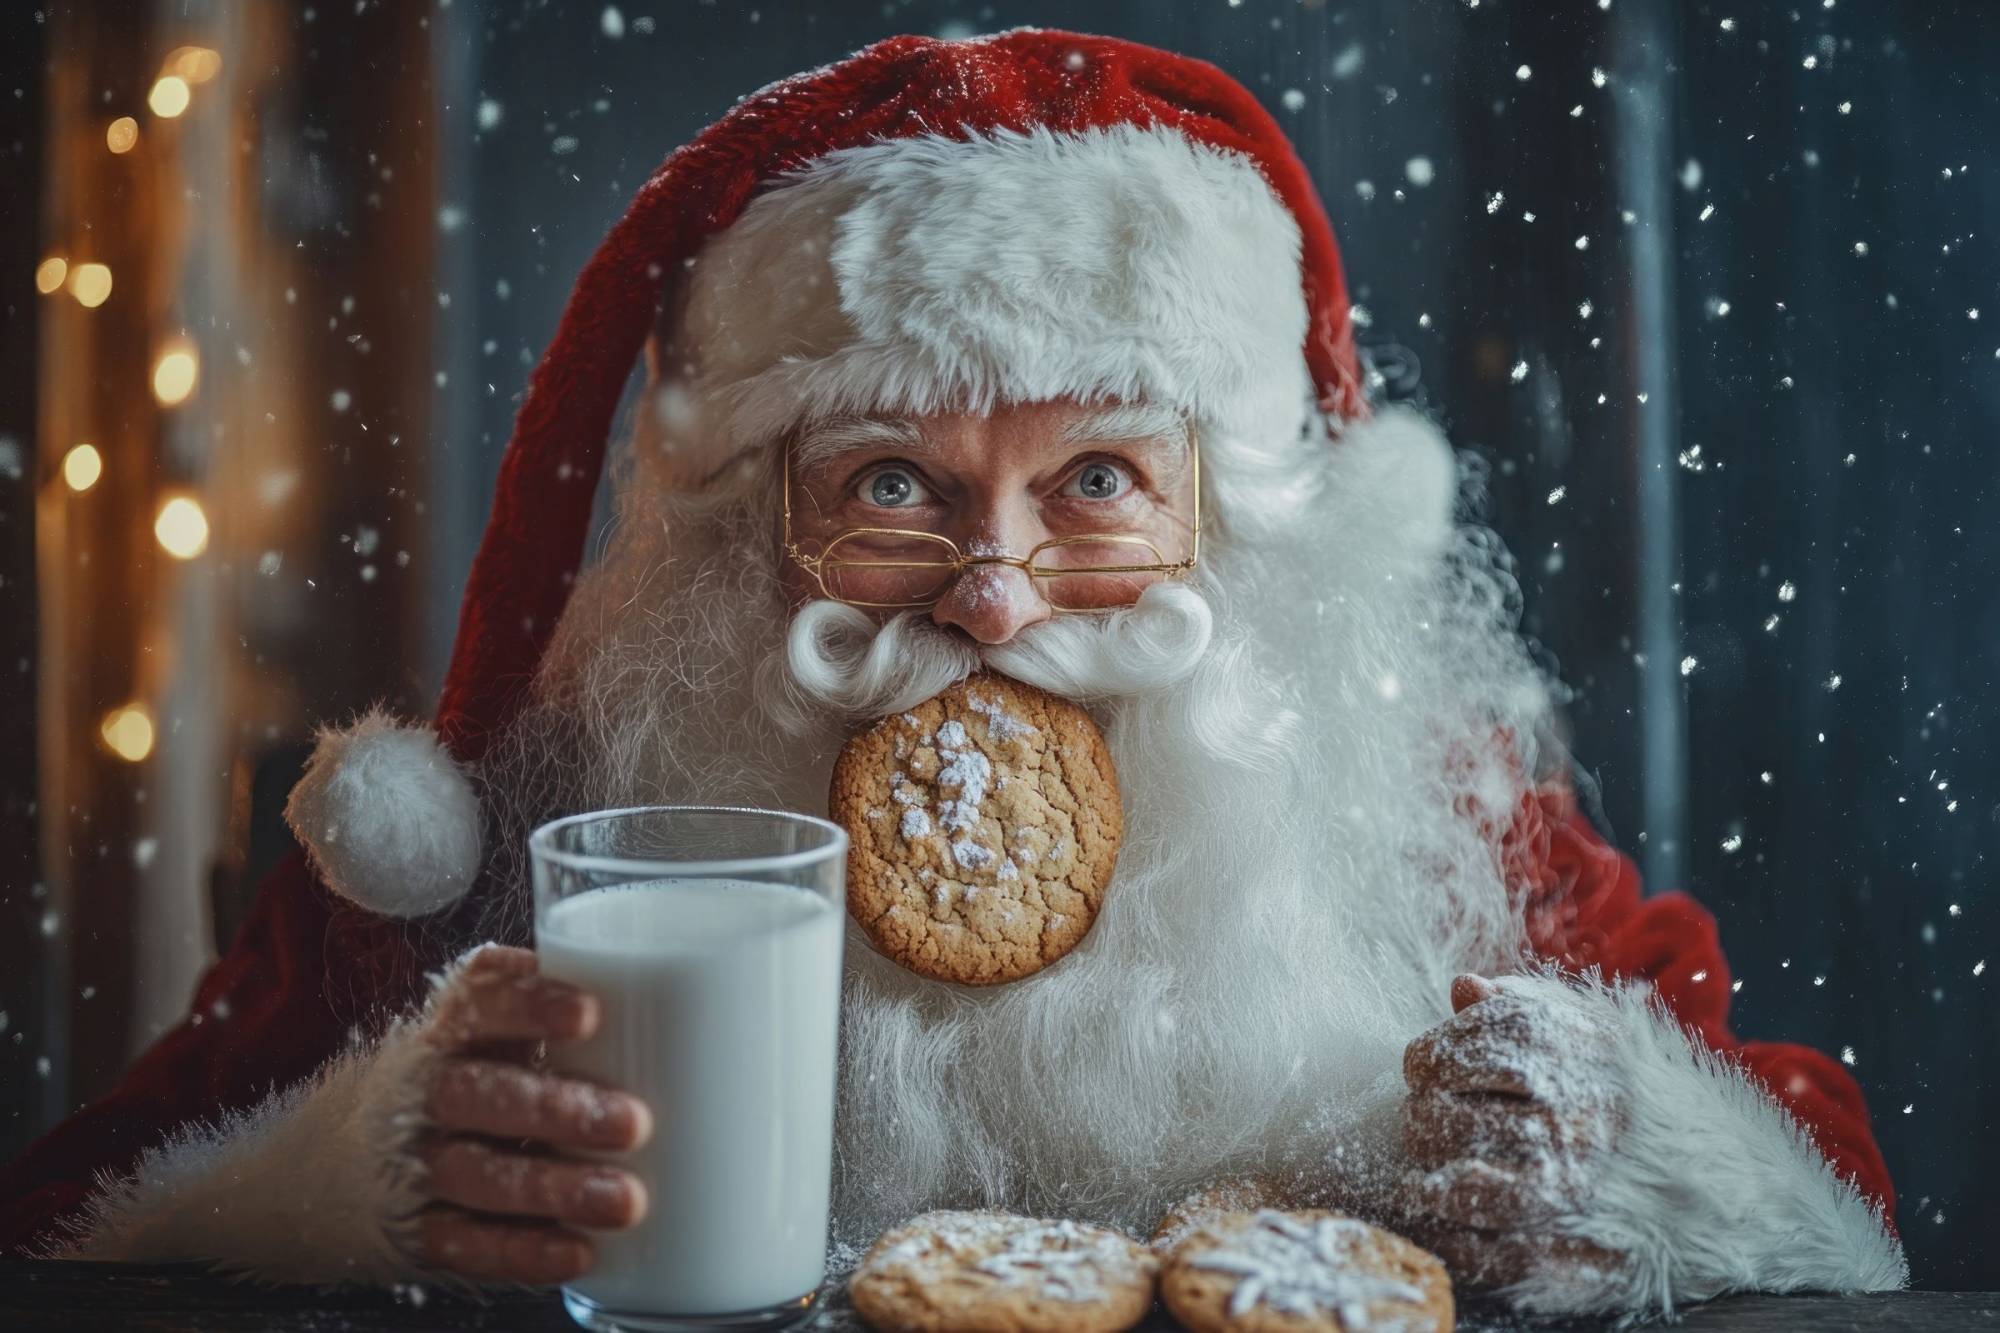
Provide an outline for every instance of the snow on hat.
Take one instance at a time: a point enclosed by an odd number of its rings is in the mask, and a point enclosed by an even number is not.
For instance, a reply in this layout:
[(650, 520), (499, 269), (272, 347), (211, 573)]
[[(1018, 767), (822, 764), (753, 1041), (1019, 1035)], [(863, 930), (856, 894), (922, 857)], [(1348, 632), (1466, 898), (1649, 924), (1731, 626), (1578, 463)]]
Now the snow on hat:
[(900, 35), (752, 94), (663, 162), (584, 269), (522, 403), (465, 597), (435, 730), (388, 728), (373, 714), (357, 730), (327, 734), (287, 812), (327, 886), (376, 912), (407, 917), (448, 907), (469, 887), (478, 867), (478, 812), (465, 771), (518, 710), (560, 616), (582, 558), (608, 436), (628, 377), (656, 323), (663, 326), (654, 449), (638, 465), (680, 485), (809, 416), (852, 410), (982, 410), (996, 402), (1147, 398), (1246, 438), (1297, 432), (1311, 409), (1351, 418), (1364, 413), (1348, 301), (1334, 236), (1302, 162), (1254, 95), (1211, 64), (1116, 38), (1024, 28), (970, 41)]

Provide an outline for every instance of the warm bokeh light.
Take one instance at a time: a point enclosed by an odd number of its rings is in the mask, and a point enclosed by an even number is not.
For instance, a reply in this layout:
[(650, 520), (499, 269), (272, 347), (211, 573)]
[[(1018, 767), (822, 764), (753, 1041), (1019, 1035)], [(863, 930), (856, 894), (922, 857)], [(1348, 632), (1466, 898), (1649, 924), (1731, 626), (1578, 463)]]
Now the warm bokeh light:
[(197, 381), (199, 366), (197, 353), (191, 344), (178, 342), (171, 345), (156, 359), (152, 379), (153, 391), (158, 401), (164, 406), (175, 406), (186, 400), (193, 391)]
[(95, 447), (87, 442), (72, 447), (65, 455), (62, 464), (62, 471), (65, 482), (73, 491), (81, 493), (91, 488), (101, 477), (103, 468), (101, 455)]
[(103, 304), (111, 294), (113, 284), (112, 273), (108, 266), (101, 263), (82, 263), (70, 270), (68, 279), (70, 292), (79, 303), (87, 308), (94, 308)]
[(62, 256), (51, 256), (40, 262), (35, 271), (35, 281), (38, 291), (45, 295), (53, 293), (61, 288), (66, 278), (68, 265)]
[(99, 731), (107, 746), (119, 757), (130, 762), (140, 762), (150, 754), (154, 740), (154, 726), (150, 713), (143, 705), (135, 703), (125, 705), (113, 710), (104, 717)]
[(124, 154), (134, 147), (138, 138), (138, 123), (133, 117), (124, 116), (113, 120), (106, 128), (106, 144), (112, 154)]
[(216, 50), (198, 46), (183, 46), (172, 51), (163, 63), (162, 72), (176, 76), (190, 84), (204, 84), (220, 72), (221, 56)]
[(191, 97), (188, 82), (179, 76), (170, 74), (160, 77), (153, 86), (148, 97), (148, 105), (154, 114), (162, 118), (174, 118), (180, 116), (188, 107)]
[(209, 524), (201, 505), (189, 496), (170, 498), (161, 508), (154, 524), (155, 535), (163, 549), (176, 558), (184, 560), (193, 559), (205, 550), (209, 536)]

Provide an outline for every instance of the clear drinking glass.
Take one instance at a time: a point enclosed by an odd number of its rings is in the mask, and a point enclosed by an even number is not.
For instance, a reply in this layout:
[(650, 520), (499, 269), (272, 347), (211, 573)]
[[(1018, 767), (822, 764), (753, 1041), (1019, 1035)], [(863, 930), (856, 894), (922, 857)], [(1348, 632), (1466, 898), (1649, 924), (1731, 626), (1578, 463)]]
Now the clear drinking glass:
[(584, 987), (600, 998), (604, 1023), (592, 1039), (551, 1048), (557, 1070), (630, 1091), (650, 1104), (655, 1130), (646, 1146), (618, 1157), (645, 1180), (652, 1197), (645, 1220), (627, 1232), (595, 1234), (598, 1260), (590, 1274), (564, 1289), (565, 1304), (579, 1324), (597, 1330), (776, 1327), (806, 1316), (816, 1303), (827, 1245), (847, 834), (826, 820), (793, 813), (739, 808), (662, 806), (592, 813), (553, 821), (531, 834), (537, 948), (543, 973)]

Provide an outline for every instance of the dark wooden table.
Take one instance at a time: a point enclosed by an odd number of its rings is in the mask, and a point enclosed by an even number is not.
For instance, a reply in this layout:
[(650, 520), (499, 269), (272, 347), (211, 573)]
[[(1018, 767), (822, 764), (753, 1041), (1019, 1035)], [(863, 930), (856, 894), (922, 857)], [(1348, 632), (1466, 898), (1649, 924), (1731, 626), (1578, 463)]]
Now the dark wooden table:
[[(0, 1259), (0, 1329), (13, 1333), (69, 1333), (85, 1330), (115, 1330), (119, 1333), (403, 1333), (484, 1329), (490, 1333), (574, 1333), (575, 1327), (550, 1292), (506, 1292), (473, 1302), (432, 1284), (384, 1290), (271, 1289), (227, 1281), (190, 1266), (146, 1266)], [(1874, 1297), (1738, 1297), (1689, 1309), (1679, 1328), (1691, 1331), (1730, 1330), (1743, 1333), (1839, 1333), (1843, 1331), (2000, 1329), (2000, 1293), (1912, 1292)], [(1495, 1333), (1517, 1330), (1595, 1330), (1609, 1326), (1598, 1321), (1530, 1324), (1495, 1311), (1467, 1310), (1459, 1328)], [(818, 1330), (859, 1328), (837, 1299), (814, 1322)], [(1175, 1326), (1160, 1317), (1146, 1328), (1170, 1329)]]

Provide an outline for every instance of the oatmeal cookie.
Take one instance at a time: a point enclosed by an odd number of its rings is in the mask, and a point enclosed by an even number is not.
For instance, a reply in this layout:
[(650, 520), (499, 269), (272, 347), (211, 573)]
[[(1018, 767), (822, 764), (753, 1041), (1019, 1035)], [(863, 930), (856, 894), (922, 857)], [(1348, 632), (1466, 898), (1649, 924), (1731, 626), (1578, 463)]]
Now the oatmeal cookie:
[(1174, 1317), (1195, 1333), (1355, 1333), (1395, 1329), (1403, 1333), (1449, 1333), (1455, 1318), (1449, 1275), (1440, 1260), (1397, 1235), (1325, 1210), (1263, 1211), (1228, 1214), (1193, 1231), (1167, 1260), (1160, 1279), (1161, 1297)]
[(1152, 1305), (1158, 1260), (1148, 1249), (1113, 1231), (1077, 1222), (1037, 1220), (997, 1212), (947, 1211), (925, 1214), (881, 1236), (849, 1280), (854, 1309), (879, 1333), (1036, 1333), (1040, 1330), (1086, 1333), (1116, 1333), (1137, 1323)]
[(1081, 707), (1043, 691), (990, 673), (977, 674), (911, 710), (881, 720), (849, 740), (835, 764), (829, 801), (830, 817), (849, 830), (848, 910), (878, 950), (907, 968), (934, 979), (974, 985), (999, 984), (1029, 975), (1067, 955), (1091, 928), (1111, 878), (1122, 831), (1122, 814), (1114, 767), (1102, 735)]

